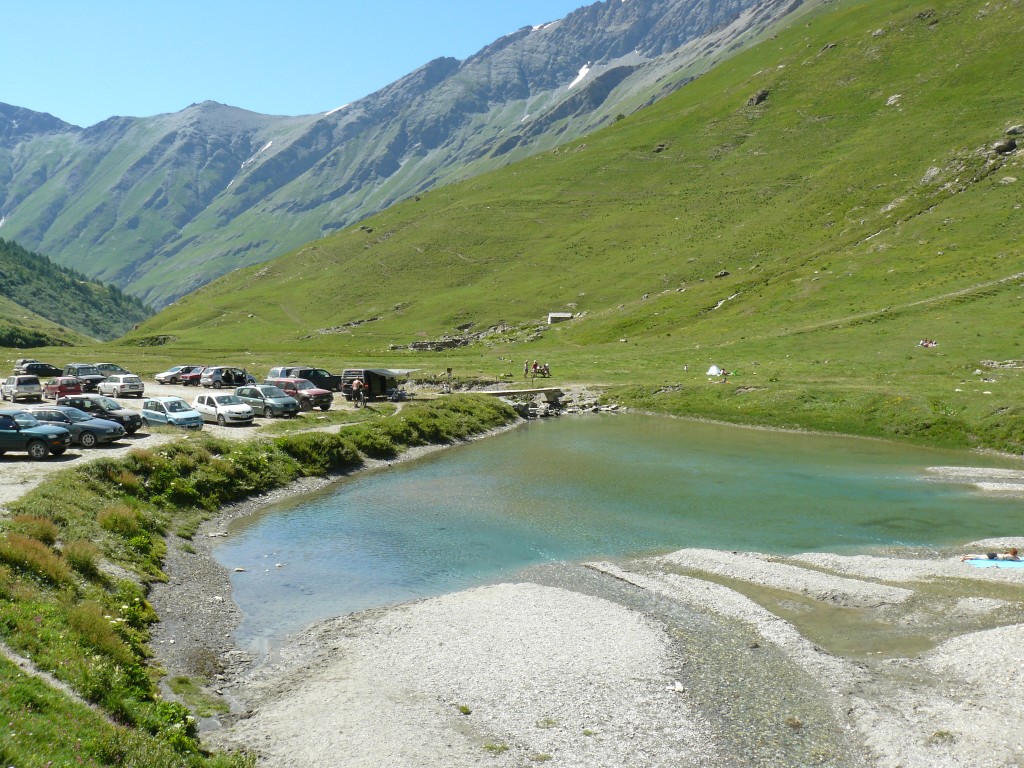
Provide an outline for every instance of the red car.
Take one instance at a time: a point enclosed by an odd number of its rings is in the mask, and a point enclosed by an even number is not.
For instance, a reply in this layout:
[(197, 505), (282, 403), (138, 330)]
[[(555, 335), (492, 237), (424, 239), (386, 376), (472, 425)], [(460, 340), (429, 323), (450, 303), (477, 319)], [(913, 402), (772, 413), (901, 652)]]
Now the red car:
[(178, 376), (178, 379), (181, 385), (188, 386), (199, 386), (202, 374), (205, 369), (205, 366), (197, 366), (187, 373), (183, 373)]
[(43, 397), (56, 400), (57, 398), (69, 395), (79, 395), (83, 393), (82, 382), (76, 378), (72, 377), (59, 377), (48, 380), (43, 388)]
[(313, 383), (305, 379), (297, 378), (269, 378), (263, 383), (276, 386), (281, 389), (288, 395), (298, 400), (301, 411), (308, 411), (318, 406), (324, 411), (329, 411), (334, 398), (330, 391), (316, 387)]

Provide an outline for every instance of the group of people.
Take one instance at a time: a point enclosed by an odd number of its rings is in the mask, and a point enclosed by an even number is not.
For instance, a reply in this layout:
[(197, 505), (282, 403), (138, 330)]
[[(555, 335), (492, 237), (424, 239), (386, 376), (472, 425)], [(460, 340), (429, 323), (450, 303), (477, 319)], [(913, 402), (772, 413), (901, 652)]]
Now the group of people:
[(924, 338), (919, 341), (918, 346), (926, 348), (937, 347), (937, 341), (930, 339)]
[(551, 375), (550, 369), (548, 364), (539, 364), (537, 360), (534, 360), (531, 367), (529, 360), (524, 362), (524, 378), (530, 376), (532, 371), (533, 377), (550, 377)]

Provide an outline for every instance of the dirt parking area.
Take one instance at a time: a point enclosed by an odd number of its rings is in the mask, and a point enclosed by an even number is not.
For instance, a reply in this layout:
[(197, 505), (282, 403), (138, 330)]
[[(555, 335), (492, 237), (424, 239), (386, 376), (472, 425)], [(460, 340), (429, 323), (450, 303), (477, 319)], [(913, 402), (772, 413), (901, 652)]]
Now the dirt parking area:
[[(153, 448), (176, 438), (177, 434), (162, 429), (158, 432), (143, 427), (140, 431), (117, 442), (86, 449), (74, 445), (61, 457), (51, 456), (42, 461), (34, 461), (25, 454), (13, 452), (0, 456), (0, 509), (38, 485), (46, 478), (52, 474), (92, 458), (119, 456), (136, 447)], [(259, 434), (266, 419), (256, 418), (252, 425), (223, 427), (213, 424), (205, 424), (202, 432), (228, 439), (250, 439)], [(149, 396), (177, 396), (190, 403), (201, 393), (208, 393), (214, 390), (176, 385), (164, 385), (151, 381), (145, 381), (145, 393)], [(116, 398), (126, 408), (140, 410), (143, 398)], [(348, 409), (354, 407), (337, 393), (331, 410)], [(11, 407), (9, 403), (4, 402), (2, 407)]]

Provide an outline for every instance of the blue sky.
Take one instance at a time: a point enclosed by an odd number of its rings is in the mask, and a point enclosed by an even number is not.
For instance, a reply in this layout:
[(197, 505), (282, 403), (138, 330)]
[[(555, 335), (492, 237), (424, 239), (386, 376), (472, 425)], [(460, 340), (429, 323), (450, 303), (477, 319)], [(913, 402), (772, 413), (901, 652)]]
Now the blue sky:
[(591, 0), (293, 0), (289, 2), (247, 0), (5, 0), (0, 15), (3, 23), (0, 101), (53, 115), (83, 128), (115, 115), (145, 116), (178, 111), (192, 103), (211, 100), (266, 114), (297, 115), (329, 110), (367, 95), (438, 56), (465, 58), (497, 38), (520, 28), (561, 18)]

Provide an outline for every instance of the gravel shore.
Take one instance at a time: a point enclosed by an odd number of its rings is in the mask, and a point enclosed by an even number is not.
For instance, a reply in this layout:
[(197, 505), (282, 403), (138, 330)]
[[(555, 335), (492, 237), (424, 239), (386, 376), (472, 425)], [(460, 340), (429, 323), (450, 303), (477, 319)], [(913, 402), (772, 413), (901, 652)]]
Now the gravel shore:
[[(871, 555), (812, 553), (790, 557), (693, 549), (617, 563), (553, 564), (528, 570), (514, 581), (322, 621), (261, 660), (231, 646), (231, 632), (237, 620), (227, 575), (207, 555), (215, 539), (207, 538), (193, 552), (172, 554), (168, 568), (172, 581), (153, 596), (163, 620), (157, 631), (158, 660), (173, 674), (214, 674), (216, 690), (234, 705), (232, 714), (204, 723), (204, 741), (211, 747), (252, 751), (262, 766), (519, 766), (541, 763), (562, 766), (903, 766), (1023, 766), (1024, 750), (1016, 736), (1024, 717), (1019, 688), (1024, 678), (1018, 650), (1024, 640), (1024, 569), (974, 568), (952, 551), (891, 550)], [(1024, 547), (1024, 539), (971, 542), (970, 548)], [(252, 511), (237, 507), (228, 517)]]

